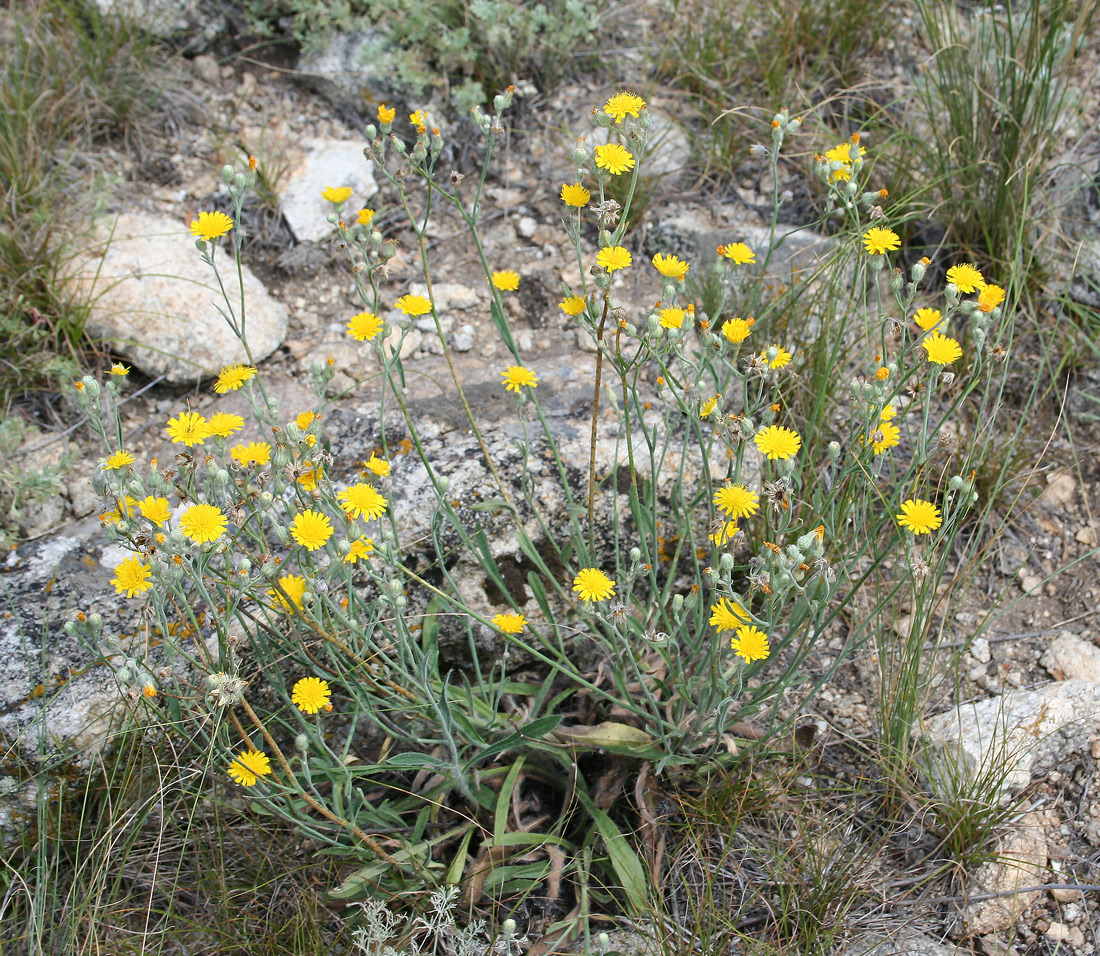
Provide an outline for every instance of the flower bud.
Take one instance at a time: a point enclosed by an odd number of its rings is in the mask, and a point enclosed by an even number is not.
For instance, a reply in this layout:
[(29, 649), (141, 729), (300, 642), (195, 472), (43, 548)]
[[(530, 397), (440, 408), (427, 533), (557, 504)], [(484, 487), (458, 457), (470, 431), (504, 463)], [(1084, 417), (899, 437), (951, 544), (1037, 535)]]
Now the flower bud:
[(630, 548), (629, 557), (631, 565), (636, 565), (641, 562), (642, 555), (640, 549), (636, 547)]
[(299, 752), (304, 753), (308, 752), (310, 745), (309, 736), (303, 733), (296, 736), (294, 741), (295, 747)]
[(734, 565), (734, 560), (732, 554), (725, 552), (720, 556), (719, 565), (721, 570), (727, 572), (731, 571)]
[(222, 167), (221, 174), (221, 179), (226, 186), (232, 185), (236, 176), (233, 166), (229, 164), (227, 164)]

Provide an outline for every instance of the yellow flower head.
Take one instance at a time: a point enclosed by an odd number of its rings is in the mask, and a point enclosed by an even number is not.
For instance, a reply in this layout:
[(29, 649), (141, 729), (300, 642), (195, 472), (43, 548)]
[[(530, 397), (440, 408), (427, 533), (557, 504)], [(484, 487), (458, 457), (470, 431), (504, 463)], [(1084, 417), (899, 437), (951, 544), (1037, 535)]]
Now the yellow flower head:
[(227, 438), (244, 427), (244, 421), (241, 415), (219, 412), (211, 416), (207, 423), (208, 430), (210, 435)]
[(717, 247), (717, 253), (737, 264), (751, 264), (755, 263), (755, 254), (746, 243), (738, 242), (726, 245), (721, 245)]
[(767, 356), (767, 352), (761, 353), (760, 360), (768, 364), (772, 370), (782, 368), (791, 363), (792, 358), (792, 354), (784, 349), (780, 345), (775, 345), (776, 354), (774, 358), (769, 360)]
[(406, 294), (398, 299), (395, 303), (395, 307), (410, 316), (418, 316), (430, 313), (432, 308), (430, 300), (422, 296), (410, 294)]
[(770, 647), (768, 635), (751, 625), (745, 625), (738, 628), (735, 635), (731, 640), (731, 649), (747, 663), (766, 659), (770, 653)]
[(173, 443), (182, 443), (186, 446), (201, 445), (210, 434), (209, 428), (206, 418), (201, 414), (190, 412), (182, 412), (174, 419), (170, 419), (167, 424), (167, 432)]
[(719, 394), (701, 402), (699, 414), (701, 419), (706, 419), (713, 413), (716, 408), (721, 395)]
[(516, 613), (507, 613), (509, 614), (498, 613), (492, 619), (492, 623), (503, 632), (509, 634), (521, 634), (527, 622), (523, 615)]
[(268, 775), (272, 772), (270, 760), (266, 754), (260, 751), (252, 750), (247, 750), (239, 753), (236, 759), (228, 765), (228, 775), (241, 786), (248, 787), (254, 786), (260, 777)]
[(1004, 302), (1006, 296), (1006, 292), (1002, 287), (992, 284), (987, 284), (980, 289), (978, 301), (978, 310), (984, 313), (989, 313)]
[(123, 561), (115, 567), (115, 577), (110, 582), (116, 589), (116, 593), (130, 598), (143, 593), (152, 587), (151, 574), (151, 567), (143, 562), (137, 557), (132, 557)]
[(933, 332), (924, 338), (921, 344), (925, 350), (929, 361), (939, 365), (948, 365), (962, 357), (962, 349), (959, 342), (938, 332)]
[(351, 317), (346, 326), (348, 335), (357, 341), (372, 341), (381, 330), (383, 325), (382, 320), (375, 314), (368, 312), (361, 312)]
[(255, 376), (257, 370), (253, 367), (240, 364), (235, 364), (223, 368), (219, 374), (214, 386), (215, 393), (221, 394), (241, 388), (243, 384)]
[(559, 308), (569, 316), (574, 317), (584, 311), (586, 306), (586, 299), (580, 296), (573, 295), (565, 299), (559, 303)]
[(322, 198), (335, 204), (344, 202), (351, 196), (353, 191), (351, 187), (345, 186), (340, 187), (326, 187), (321, 191)]
[(922, 308), (917, 310), (914, 316), (914, 320), (919, 327), (925, 331), (930, 331), (935, 328), (941, 323), (942, 317), (941, 311), (937, 309), (927, 308)]
[(786, 460), (797, 454), (801, 447), (801, 437), (793, 430), (782, 426), (770, 425), (758, 431), (754, 437), (754, 442), (763, 454), (770, 460), (781, 459)]
[(722, 596), (710, 609), (712, 613), (708, 623), (719, 631), (734, 630), (750, 621), (749, 615), (741, 605)]
[(418, 110), (409, 115), (409, 120), (412, 125), (417, 126), (422, 126), (426, 124), (426, 116), (423, 110)]
[(363, 537), (351, 542), (348, 553), (343, 556), (343, 563), (354, 564), (361, 560), (367, 560), (374, 549), (373, 540), (368, 537)]
[(385, 512), (387, 505), (386, 499), (370, 485), (365, 483), (357, 483), (338, 493), (337, 497), (346, 515), (351, 518), (362, 517), (366, 520), (371, 520), (379, 517)]
[(375, 214), (375, 210), (368, 208), (361, 208), (357, 214), (357, 221), (360, 226), (369, 226), (371, 223)]
[(270, 444), (263, 442), (252, 442), (248, 444), (240, 444), (233, 447), (230, 454), (233, 459), (243, 466), (254, 465), (264, 465), (270, 462), (272, 448)]
[(333, 534), (333, 527), (328, 516), (312, 509), (296, 514), (290, 528), (290, 533), (293, 540), (310, 551), (321, 549)]
[(591, 602), (607, 600), (613, 596), (615, 583), (601, 570), (594, 568), (587, 568), (580, 571), (574, 578), (572, 590), (577, 593), (582, 601)]
[(505, 291), (514, 291), (518, 289), (520, 278), (518, 274), (513, 270), (504, 270), (492, 273), (492, 283), (498, 290)]
[(864, 246), (868, 254), (875, 255), (884, 254), (888, 251), (896, 250), (900, 245), (900, 238), (894, 231), (885, 228), (873, 227), (866, 232), (863, 237)]
[(390, 462), (384, 459), (378, 458), (373, 451), (368, 460), (362, 463), (364, 467), (376, 475), (383, 477), (389, 476), (391, 472), (391, 466)]
[(598, 167), (608, 171), (614, 176), (633, 169), (635, 165), (635, 160), (632, 154), (622, 145), (615, 143), (610, 143), (594, 147), (595, 162)]
[(135, 457), (127, 451), (121, 449), (101, 461), (105, 470), (116, 470), (130, 464), (134, 463)]
[(878, 381), (885, 381), (889, 379), (890, 373), (890, 369), (885, 366), (881, 366), (876, 369), (875, 376)]
[(872, 433), (870, 438), (874, 454), (877, 455), (899, 444), (900, 438), (900, 429), (890, 421), (882, 420)]
[(502, 383), (508, 391), (512, 391), (518, 394), (523, 386), (534, 388), (537, 387), (537, 378), (536, 374), (525, 368), (518, 366), (513, 366), (506, 369), (502, 374)]
[(301, 713), (316, 714), (323, 708), (327, 708), (330, 702), (331, 694), (330, 686), (327, 681), (313, 677), (299, 679), (293, 686), (291, 700)]
[(691, 265), (681, 260), (673, 254), (665, 255), (658, 253), (653, 256), (652, 263), (659, 273), (668, 278), (683, 280)]
[(946, 277), (948, 282), (955, 285), (961, 294), (970, 294), (983, 288), (986, 283), (980, 271), (971, 263), (962, 263), (951, 267), (947, 271)]
[(727, 520), (719, 523), (718, 528), (708, 535), (710, 540), (715, 547), (720, 547), (724, 545), (736, 535), (739, 529), (736, 520)]
[(901, 514), (895, 515), (900, 526), (909, 530), (916, 535), (928, 533), (939, 528), (942, 523), (942, 515), (939, 509), (930, 502), (920, 499), (908, 499), (901, 505)]
[(315, 420), (319, 420), (320, 416), (315, 412), (311, 410), (307, 410), (298, 414), (295, 419), (295, 423), (299, 429), (304, 430), (309, 429)]
[(597, 254), (597, 263), (609, 273), (628, 267), (632, 264), (632, 254), (624, 247), (620, 246), (608, 247), (601, 248)]
[(755, 322), (754, 318), (747, 318), (736, 317), (727, 320), (722, 326), (721, 330), (723, 335), (733, 344), (738, 344), (744, 341), (748, 337)]
[(757, 495), (742, 484), (730, 484), (722, 487), (713, 495), (713, 502), (717, 509), (725, 514), (730, 518), (735, 520), (744, 517), (750, 517), (759, 510), (759, 499)]
[(127, 518), (136, 516), (138, 507), (138, 503), (133, 497), (126, 495), (123, 499), (119, 500), (112, 510), (104, 514), (99, 515), (100, 521), (105, 524), (112, 523), (117, 525), (122, 523)]
[(206, 241), (211, 241), (227, 234), (234, 226), (233, 219), (224, 212), (218, 211), (214, 212), (199, 212), (198, 219), (191, 222), (190, 229), (193, 235)]
[(171, 510), (167, 498), (149, 496), (137, 503), (143, 517), (158, 526), (163, 526), (170, 516)]
[(282, 575), (278, 580), (279, 587), (286, 592), (287, 598), (277, 589), (268, 590), (269, 595), (274, 598), (276, 606), (281, 610), (289, 612), (292, 605), (301, 611), (304, 606), (304, 597), (307, 587), (307, 583), (304, 577), (300, 575)]
[(396, 115), (396, 110), (393, 108), (387, 108), (384, 104), (380, 104), (377, 110), (377, 118), (380, 124), (385, 125), (392, 123)]
[(623, 121), (628, 114), (638, 119), (640, 110), (646, 108), (646, 102), (639, 96), (633, 93), (621, 92), (611, 97), (603, 108), (603, 112), (614, 119), (618, 123)]
[(677, 307), (670, 307), (659, 310), (658, 315), (659, 323), (661, 327), (669, 329), (678, 329), (682, 327), (685, 315), (685, 310)]
[(203, 543), (217, 540), (225, 532), (227, 525), (227, 516), (215, 506), (203, 503), (199, 503), (192, 506), (185, 511), (180, 520), (180, 531), (190, 540), (196, 543)]
[(121, 363), (113, 363), (109, 371), (112, 376), (123, 377), (129, 374), (132, 369)]
[(560, 197), (565, 204), (572, 207), (580, 208), (586, 206), (590, 199), (590, 192), (579, 183), (573, 184), (563, 184), (561, 188)]

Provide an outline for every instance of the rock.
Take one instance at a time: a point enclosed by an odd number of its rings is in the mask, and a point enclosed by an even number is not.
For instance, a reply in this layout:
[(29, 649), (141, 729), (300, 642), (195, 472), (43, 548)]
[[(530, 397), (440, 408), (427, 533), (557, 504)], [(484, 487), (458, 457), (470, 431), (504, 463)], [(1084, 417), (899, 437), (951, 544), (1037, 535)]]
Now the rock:
[(1075, 540), (1079, 543), (1084, 545), (1088, 548), (1095, 548), (1098, 542), (1097, 531), (1092, 525), (1088, 525), (1079, 529), (1075, 534)]
[(1061, 255), (1051, 255), (1050, 260), (1052, 274), (1048, 282), (1048, 289), (1053, 297), (1067, 294), (1076, 301), (1093, 308), (1100, 308), (1100, 203), (1100, 163), (1087, 170), (1080, 162), (1066, 162), (1059, 167), (1058, 178), (1051, 193), (1057, 201), (1056, 220), (1049, 235), (1059, 238)]
[(1047, 476), (1047, 487), (1043, 490), (1039, 500), (1049, 506), (1070, 510), (1074, 507), (1078, 488), (1077, 482), (1073, 475), (1066, 471), (1053, 472)]
[[(949, 794), (976, 787), (983, 777), (989, 800), (1027, 785), (1033, 772), (1041, 772), (1065, 761), (1070, 753), (1088, 753), (1090, 736), (1100, 732), (1100, 685), (1087, 680), (1066, 680), (1030, 690), (1014, 691), (934, 716), (917, 730), (927, 742), (941, 751), (943, 756), (930, 758), (933, 785)], [(952, 783), (949, 774), (968, 773), (970, 783)]]
[(538, 229), (539, 224), (532, 216), (521, 216), (515, 224), (515, 229), (518, 236), (524, 239), (530, 239), (534, 236)]
[(648, 134), (646, 152), (641, 164), (641, 175), (672, 178), (682, 173), (693, 157), (693, 152), (687, 137), (679, 125), (667, 117), (650, 109), (651, 124)]
[(299, 241), (317, 242), (331, 234), (335, 227), (327, 219), (334, 211), (334, 205), (322, 197), (322, 190), (328, 187), (351, 187), (353, 191), (345, 207), (345, 215), (352, 217), (378, 189), (373, 174), (373, 163), (363, 156), (363, 142), (326, 139), (313, 139), (306, 144), (304, 157), (288, 172), (280, 199), (282, 213)]
[(193, 58), (192, 67), (195, 72), (204, 82), (213, 87), (218, 88), (221, 84), (221, 78), (219, 66), (216, 58), (208, 53)]
[[(102, 246), (75, 261), (74, 286), (92, 302), (87, 328), (88, 337), (106, 344), (151, 376), (163, 375), (172, 384), (194, 384), (218, 372), (225, 365), (247, 361), (246, 353), (217, 308), (225, 308), (213, 270), (202, 261), (186, 225), (173, 218), (130, 213), (121, 215), (113, 223), (113, 239), (101, 228)], [(261, 283), (245, 265), (243, 269), (248, 338), (254, 360), (264, 359), (280, 345), (287, 331), (287, 309), (268, 294)], [(219, 246), (214, 258), (235, 309), (240, 295), (233, 258)]]
[(888, 930), (861, 935), (852, 940), (843, 951), (843, 956), (956, 956), (958, 951), (955, 946), (941, 942), (909, 927), (902, 926), (892, 932)]
[(1070, 632), (1062, 632), (1051, 642), (1039, 661), (1055, 680), (1084, 680), (1100, 685), (1100, 648)]
[(384, 341), (385, 347), (391, 351), (399, 348), (399, 357), (405, 359), (411, 357), (420, 347), (423, 340), (423, 333), (415, 327), (409, 329), (402, 340), (402, 330), (399, 326), (399, 321), (392, 317), (390, 323), (392, 330)]
[(203, 52), (228, 28), (224, 12), (202, 0), (95, 0), (101, 14), (117, 13), (148, 32), (162, 39), (186, 39), (186, 44), (181, 52)]
[(475, 327), (470, 324), (465, 324), (459, 328), (453, 337), (452, 342), (452, 346), (456, 352), (467, 352), (473, 350), (475, 343)]
[(995, 860), (983, 864), (973, 876), (971, 884), (973, 894), (1002, 893), (1006, 895), (969, 904), (963, 911), (963, 918), (968, 935), (985, 935), (1009, 928), (1015, 924), (1030, 905), (1040, 897), (1040, 891), (1020, 892), (1023, 888), (1041, 885), (1047, 877), (1047, 848), (1042, 818), (1037, 813), (1027, 813), (1022, 816), (1011, 831), (1004, 836), (999, 843)]
[(973, 639), (969, 651), (971, 656), (980, 663), (987, 664), (991, 659), (991, 650), (989, 642), (986, 638), (981, 637)]
[[(463, 284), (451, 282), (433, 283), (432, 290), (437, 313), (458, 309), (464, 309), (476, 306), (480, 302), (478, 293), (475, 289)], [(413, 281), (410, 285), (410, 293), (429, 298), (427, 285)]]
[(306, 86), (319, 93), (340, 110), (355, 118), (377, 123), (376, 116), (381, 94), (394, 92), (384, 76), (373, 64), (377, 61), (380, 51), (388, 50), (389, 44), (384, 34), (374, 29), (346, 32), (335, 32), (319, 43), (310, 45), (301, 55), (295, 76)]

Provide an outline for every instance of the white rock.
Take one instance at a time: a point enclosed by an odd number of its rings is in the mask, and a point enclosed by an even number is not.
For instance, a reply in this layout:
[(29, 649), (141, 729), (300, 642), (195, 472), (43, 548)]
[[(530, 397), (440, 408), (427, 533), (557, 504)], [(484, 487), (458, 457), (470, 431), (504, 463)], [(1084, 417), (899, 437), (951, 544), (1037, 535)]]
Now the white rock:
[(476, 331), (472, 324), (464, 324), (454, 336), (452, 342), (452, 346), (456, 352), (466, 352), (470, 351), (474, 348)]
[(1006, 895), (970, 904), (963, 913), (968, 935), (982, 935), (1010, 928), (1040, 895), (1039, 891), (1019, 892), (1026, 887), (1041, 885), (1046, 878), (1047, 848), (1042, 817), (1035, 813), (1027, 813), (1022, 816), (1013, 829), (1003, 836), (998, 845), (996, 859), (982, 865), (973, 876), (974, 894), (997, 893)]
[(534, 236), (538, 228), (539, 224), (536, 219), (530, 216), (521, 216), (515, 226), (517, 234), (522, 238), (530, 239)]
[[(476, 290), (464, 284), (449, 282), (433, 283), (434, 302), (437, 312), (469, 308), (477, 305), (480, 299)], [(410, 284), (410, 293), (429, 298), (427, 285), (415, 282)]]
[(329, 235), (335, 227), (326, 218), (334, 212), (334, 205), (322, 197), (322, 190), (328, 187), (350, 187), (353, 191), (345, 207), (345, 215), (353, 216), (378, 189), (373, 174), (373, 163), (363, 157), (364, 142), (326, 139), (314, 139), (305, 143), (305, 156), (289, 173), (280, 200), (283, 214), (299, 241), (319, 241)]
[(385, 347), (391, 351), (397, 348), (400, 341), (400, 348), (399, 355), (401, 359), (409, 359), (420, 347), (423, 340), (423, 333), (414, 327), (409, 330), (401, 342), (401, 329), (397, 327), (396, 323), (391, 322), (392, 330), (384, 341)]
[(991, 650), (989, 642), (986, 638), (981, 637), (973, 639), (969, 651), (970, 655), (977, 661), (984, 664), (988, 663), (991, 659)]
[(1078, 679), (1100, 684), (1100, 648), (1070, 632), (1061, 632), (1051, 643), (1041, 657), (1040, 664), (1058, 681)]
[(1075, 502), (1078, 487), (1077, 482), (1073, 475), (1065, 471), (1058, 471), (1047, 476), (1047, 486), (1040, 496), (1040, 500), (1049, 505), (1065, 509), (1071, 509)]
[[(100, 230), (101, 243), (92, 254), (76, 259), (73, 281), (79, 292), (93, 299), (87, 329), (90, 339), (102, 341), (151, 376), (164, 375), (170, 383), (193, 384), (218, 372), (224, 365), (247, 362), (246, 352), (217, 309), (226, 307), (213, 271), (201, 259), (187, 225), (174, 218), (124, 213), (113, 222), (113, 238), (108, 238), (108, 226)], [(287, 309), (269, 294), (246, 265), (243, 269), (248, 341), (255, 361), (265, 358), (283, 342), (287, 327)], [(220, 246), (214, 258), (235, 311), (239, 306), (240, 294), (233, 257)]]

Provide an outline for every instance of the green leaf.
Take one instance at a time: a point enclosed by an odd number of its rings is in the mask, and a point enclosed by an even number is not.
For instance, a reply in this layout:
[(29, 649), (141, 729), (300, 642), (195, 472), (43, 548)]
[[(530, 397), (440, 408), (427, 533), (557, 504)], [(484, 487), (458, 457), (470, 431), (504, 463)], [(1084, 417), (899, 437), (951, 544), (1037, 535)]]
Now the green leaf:
[(488, 757), (497, 755), (527, 742), (540, 739), (557, 728), (562, 718), (557, 715), (548, 715), (536, 719), (526, 724), (513, 733), (490, 745), (481, 751), (468, 762), (467, 768)]
[(449, 768), (450, 764), (438, 758), (428, 754), (413, 752), (404, 752), (388, 757), (386, 762), (389, 767), (405, 768), (428, 768), (437, 770)]
[(515, 762), (510, 769), (501, 787), (496, 804), (494, 815), (493, 843), (498, 846), (504, 835), (510, 808), (512, 794), (523, 766), (524, 759), (521, 755)]
[(643, 865), (627, 839), (607, 814), (595, 806), (590, 797), (582, 790), (578, 789), (575, 796), (592, 818), (607, 849), (609, 859), (627, 897), (628, 903), (635, 912), (640, 914), (650, 911), (648, 904), (649, 885)]

